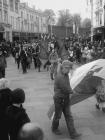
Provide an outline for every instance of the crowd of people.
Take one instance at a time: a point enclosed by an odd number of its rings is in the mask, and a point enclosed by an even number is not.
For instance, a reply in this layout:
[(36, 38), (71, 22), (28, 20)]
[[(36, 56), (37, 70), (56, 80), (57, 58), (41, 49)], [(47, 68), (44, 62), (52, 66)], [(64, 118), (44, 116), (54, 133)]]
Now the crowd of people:
[[(24, 103), (25, 99), (25, 94), (24, 90), (19, 88), (12, 90), (7, 86), (7, 82), (5, 76), (5, 69), (7, 66), (6, 57), (12, 55), (14, 59), (18, 69), (22, 68), (23, 75), (27, 73), (27, 70), (31, 68), (31, 64), (34, 63), (34, 67), (38, 69), (40, 73), (42, 64), (41, 59), (41, 53), (42, 41), (46, 42), (44, 47), (47, 55), (47, 59), (45, 64), (43, 65), (43, 69), (50, 70), (50, 77), (54, 82), (54, 97), (55, 113), (53, 118), (52, 123), (51, 129), (54, 134), (60, 135), (61, 133), (59, 129), (58, 130), (59, 124), (59, 120), (61, 117), (62, 112), (63, 112), (66, 122), (69, 134), (72, 139), (78, 138), (82, 134), (78, 134), (75, 128), (73, 119), (72, 114), (70, 110), (70, 98), (73, 92), (70, 86), (69, 77), (69, 73), (73, 68), (73, 63), (80, 65), (87, 63), (100, 58), (105, 58), (105, 48), (102, 47), (101, 41), (88, 42), (74, 36), (60, 40), (60, 41), (54, 36), (50, 40), (48, 36), (43, 36), (40, 40), (29, 42), (28, 41), (8, 43), (4, 41), (0, 43), (0, 83), (0, 120), (0, 136), (5, 140), (44, 140), (44, 135), (43, 130), (38, 126), (32, 123), (22, 104)], [(21, 63), (21, 68), (20, 66)]]

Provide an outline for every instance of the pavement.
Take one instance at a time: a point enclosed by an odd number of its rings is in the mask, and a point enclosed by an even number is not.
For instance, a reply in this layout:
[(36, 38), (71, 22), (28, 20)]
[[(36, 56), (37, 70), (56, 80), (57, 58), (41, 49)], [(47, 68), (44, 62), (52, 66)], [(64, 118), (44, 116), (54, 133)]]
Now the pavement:
[[(35, 71), (33, 64), (27, 74), (22, 74), (22, 72), (21, 68), (18, 70), (13, 58), (9, 57), (7, 60), (6, 78), (9, 80), (11, 89), (20, 88), (24, 89), (26, 94), (26, 100), (24, 104), (23, 105), (26, 109), (26, 111), (28, 114), (32, 122), (38, 123), (42, 128), (44, 130), (45, 136), (45, 140), (70, 140), (68, 133), (68, 132), (65, 121), (63, 115), (60, 121), (60, 125), (59, 127), (63, 134), (59, 136), (54, 135), (51, 131), (51, 120), (48, 119), (47, 113), (49, 108), (53, 102), (53, 97), (52, 99), (53, 93), (53, 81), (50, 79), (49, 72), (41, 68), (41, 73), (36, 70)], [(100, 111), (95, 108), (95, 104), (96, 102), (95, 97), (92, 97), (72, 106), (71, 109), (74, 120), (75, 126), (78, 132), (83, 134), (79, 140), (105, 140), (105, 114), (101, 111)], [(42, 61), (43, 63), (46, 61)]]

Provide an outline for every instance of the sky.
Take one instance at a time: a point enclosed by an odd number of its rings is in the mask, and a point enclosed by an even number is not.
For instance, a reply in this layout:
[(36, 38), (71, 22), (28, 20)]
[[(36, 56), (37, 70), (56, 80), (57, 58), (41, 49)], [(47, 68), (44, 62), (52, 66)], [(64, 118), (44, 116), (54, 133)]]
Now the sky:
[(22, 2), (28, 2), (29, 6), (35, 6), (36, 9), (40, 9), (43, 10), (48, 9), (52, 9), (55, 13), (57, 17), (58, 15), (58, 11), (60, 10), (69, 9), (71, 14), (78, 13), (81, 15), (82, 19), (87, 18), (85, 17), (89, 17), (89, 13), (87, 9), (86, 2), (86, 0), (19, 0)]

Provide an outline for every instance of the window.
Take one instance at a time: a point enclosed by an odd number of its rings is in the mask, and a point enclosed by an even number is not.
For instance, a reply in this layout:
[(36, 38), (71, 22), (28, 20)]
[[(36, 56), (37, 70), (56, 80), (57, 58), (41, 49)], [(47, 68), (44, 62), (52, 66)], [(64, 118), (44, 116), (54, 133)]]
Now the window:
[(8, 23), (8, 15), (7, 11), (4, 11), (4, 22), (7, 23)]
[(13, 0), (8, 1), (10, 2), (10, 10), (13, 11), (14, 11), (14, 9)]
[(0, 8), (0, 19), (2, 19), (2, 10)]
[(29, 20), (29, 14), (27, 14), (27, 20)]
[(15, 10), (17, 14), (18, 12), (18, 2), (19, 1), (15, 0)]
[(100, 5), (102, 8), (102, 2), (104, 1), (100, 0)]
[(10, 23), (12, 26), (12, 15), (10, 18)]
[(23, 11), (21, 11), (21, 18), (23, 18)]
[(3, 0), (3, 4), (7, 4), (7, 0)]
[(100, 25), (102, 25), (102, 14), (100, 14)]

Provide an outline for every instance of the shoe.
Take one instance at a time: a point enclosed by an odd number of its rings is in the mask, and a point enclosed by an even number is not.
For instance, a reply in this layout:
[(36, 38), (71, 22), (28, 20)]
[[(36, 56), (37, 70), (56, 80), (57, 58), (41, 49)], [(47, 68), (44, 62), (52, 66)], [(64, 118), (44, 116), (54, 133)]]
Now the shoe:
[(52, 130), (53, 133), (57, 135), (61, 135), (62, 134), (60, 130), (58, 129), (56, 130)]
[(102, 110), (105, 114), (105, 107), (102, 107)]
[(81, 134), (77, 133), (75, 133), (70, 136), (71, 139), (75, 139), (81, 137)]
[(99, 104), (96, 104), (96, 109), (100, 110)]

